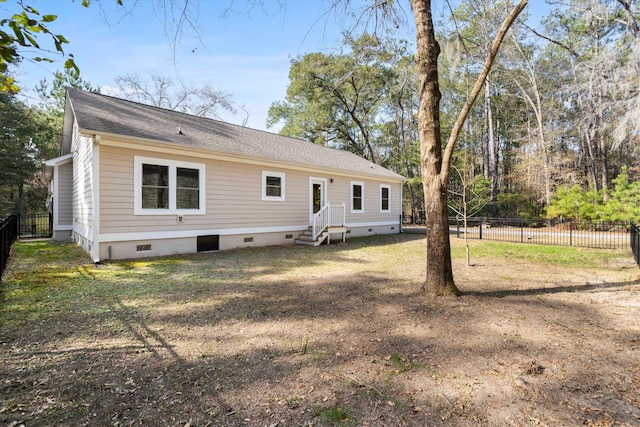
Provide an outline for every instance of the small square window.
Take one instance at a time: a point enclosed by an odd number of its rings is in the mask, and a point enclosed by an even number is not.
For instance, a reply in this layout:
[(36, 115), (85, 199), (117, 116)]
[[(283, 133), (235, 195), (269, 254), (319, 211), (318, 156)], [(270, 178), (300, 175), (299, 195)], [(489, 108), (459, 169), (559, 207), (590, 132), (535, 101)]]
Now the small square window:
[(280, 177), (270, 176), (266, 176), (266, 184), (265, 191), (267, 196), (272, 197), (281, 197), (282, 193), (282, 180)]
[(277, 201), (285, 201), (285, 174), (278, 172), (262, 171), (262, 200)]

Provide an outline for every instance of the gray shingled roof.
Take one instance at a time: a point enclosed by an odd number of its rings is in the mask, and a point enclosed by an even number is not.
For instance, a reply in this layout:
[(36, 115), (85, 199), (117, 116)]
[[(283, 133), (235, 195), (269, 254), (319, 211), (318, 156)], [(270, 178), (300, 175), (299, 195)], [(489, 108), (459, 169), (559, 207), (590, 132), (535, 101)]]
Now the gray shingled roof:
[(309, 142), (206, 118), (199, 117), (76, 89), (68, 88), (67, 96), (76, 118), (79, 128), (84, 131), (133, 137), (224, 153), (285, 162), (319, 168), (353, 172), (398, 180), (404, 177), (349, 152), (324, 147)]

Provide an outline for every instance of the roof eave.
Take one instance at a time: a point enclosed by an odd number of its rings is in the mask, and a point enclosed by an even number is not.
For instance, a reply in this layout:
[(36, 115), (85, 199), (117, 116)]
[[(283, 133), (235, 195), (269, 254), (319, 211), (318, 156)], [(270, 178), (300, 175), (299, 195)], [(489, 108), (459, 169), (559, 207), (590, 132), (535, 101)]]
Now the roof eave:
[(43, 169), (43, 175), (46, 181), (50, 181), (53, 177), (53, 173), (55, 166), (63, 164), (72, 161), (73, 155), (72, 153), (68, 153), (68, 154), (44, 161), (42, 165)]
[(65, 103), (65, 107), (63, 125), (63, 130), (61, 142), (61, 156), (71, 152), (71, 145), (72, 139), (73, 127), (75, 120), (75, 112), (74, 112), (71, 98), (67, 93)]
[[(85, 135), (94, 137), (100, 135), (101, 144), (105, 144), (105, 138), (110, 139), (116, 139), (125, 140), (124, 144), (131, 144), (126, 141), (132, 141), (137, 145), (141, 145), (166, 148), (169, 151), (176, 151), (172, 154), (184, 155), (184, 151), (201, 154), (207, 154), (207, 157), (252, 164), (266, 164), (287, 169), (296, 169), (306, 171), (312, 171), (320, 173), (333, 173), (345, 176), (359, 177), (388, 182), (390, 181), (402, 183), (406, 181), (406, 178), (400, 175), (390, 176), (372, 173), (365, 173), (334, 168), (321, 167), (317, 165), (286, 161), (256, 156), (241, 155), (236, 153), (182, 145), (177, 145), (176, 143), (146, 138), (136, 137), (81, 128), (79, 132)], [(107, 142), (106, 145), (119, 145)], [(377, 165), (373, 166), (382, 168), (382, 166)]]

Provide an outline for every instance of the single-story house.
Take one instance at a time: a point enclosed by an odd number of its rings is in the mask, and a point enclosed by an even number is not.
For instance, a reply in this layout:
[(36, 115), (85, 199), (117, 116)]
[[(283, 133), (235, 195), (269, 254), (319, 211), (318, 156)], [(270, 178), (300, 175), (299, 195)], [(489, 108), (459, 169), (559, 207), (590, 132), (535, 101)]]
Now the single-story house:
[(297, 139), (71, 88), (67, 90), (61, 156), (45, 162), (45, 176), (50, 182), (49, 206), (53, 213), (53, 239), (72, 239), (88, 252), (94, 261), (167, 255), (253, 246), (302, 243), (317, 245), (326, 239), (400, 232), (403, 177), (353, 154)]

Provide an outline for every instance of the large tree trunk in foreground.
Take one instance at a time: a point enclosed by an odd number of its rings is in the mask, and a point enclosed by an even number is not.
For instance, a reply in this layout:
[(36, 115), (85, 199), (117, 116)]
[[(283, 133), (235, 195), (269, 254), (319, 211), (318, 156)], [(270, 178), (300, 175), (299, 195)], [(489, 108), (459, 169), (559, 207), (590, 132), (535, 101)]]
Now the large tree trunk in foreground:
[(436, 295), (460, 294), (453, 279), (450, 249), (447, 200), (447, 187), (449, 170), (456, 141), (472, 106), (480, 91), (506, 33), (526, 4), (528, 0), (521, 0), (505, 20), (494, 40), (482, 70), (467, 100), (454, 125), (443, 154), (439, 112), (439, 106), (441, 95), (439, 88), (437, 62), (440, 52), (440, 48), (436, 40), (432, 17), (430, 0), (411, 0), (412, 10), (414, 14), (416, 30), (416, 53), (415, 58), (418, 69), (420, 106), (418, 112), (418, 127), (421, 143), (421, 164), (427, 221), (427, 271), (425, 289)]
[(447, 208), (447, 182), (441, 180), (442, 160), (442, 141), (440, 125), (439, 106), (441, 95), (439, 88), (437, 63), (440, 47), (436, 41), (431, 12), (430, 0), (413, 0), (412, 4), (415, 17), (417, 33), (416, 61), (418, 68), (420, 103), (418, 113), (418, 126), (421, 142), (421, 167), (425, 200), (427, 235), (427, 276), (425, 285), (428, 291), (440, 295), (452, 294), (457, 295), (459, 292), (454, 283), (451, 263)]
[(427, 237), (427, 263), (425, 288), (429, 292), (439, 296), (450, 295), (458, 295), (459, 293), (454, 281), (451, 261), (448, 216), (447, 193), (447, 185), (441, 182), (439, 175), (430, 176), (427, 181), (423, 173), (423, 183), (425, 194)]

